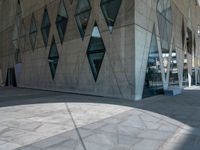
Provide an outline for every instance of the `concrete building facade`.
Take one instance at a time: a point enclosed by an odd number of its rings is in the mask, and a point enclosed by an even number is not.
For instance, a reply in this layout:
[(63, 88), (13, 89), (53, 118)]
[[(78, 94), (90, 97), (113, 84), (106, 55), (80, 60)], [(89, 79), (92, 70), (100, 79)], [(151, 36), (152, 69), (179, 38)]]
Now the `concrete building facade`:
[(172, 88), (182, 88), (186, 86), (197, 85), (200, 81), (200, 59), (198, 31), (200, 33), (200, 9), (197, 0), (42, 0), (2, 0), (0, 3), (0, 16), (1, 20), (0, 25), (0, 66), (2, 73), (2, 79), (6, 85), (15, 84), (20, 87), (68, 92), (101, 96), (121, 98), (136, 100), (162, 93), (165, 90)]

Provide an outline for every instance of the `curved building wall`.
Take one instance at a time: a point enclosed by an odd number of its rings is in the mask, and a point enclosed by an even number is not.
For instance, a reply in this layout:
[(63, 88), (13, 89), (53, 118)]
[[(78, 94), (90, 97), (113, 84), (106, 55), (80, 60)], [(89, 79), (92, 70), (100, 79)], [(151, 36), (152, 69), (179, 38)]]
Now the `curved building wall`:
[[(1, 16), (2, 20), (0, 24), (0, 37), (2, 42), (0, 44), (0, 60), (2, 65), (4, 82), (6, 79), (7, 69), (14, 66), (17, 71), (17, 83), (19, 87), (31, 88), (79, 93), (130, 99), (134, 99), (134, 17), (134, 1), (130, 0), (122, 0), (112, 32), (110, 33), (100, 6), (100, 0), (90, 0), (91, 12), (85, 32), (84, 40), (81, 38), (75, 18), (76, 10), (78, 4), (78, 0), (73, 0), (72, 5), (69, 0), (64, 0), (68, 16), (68, 21), (65, 35), (63, 43), (61, 44), (55, 22), (57, 16), (60, 0), (43, 1), (39, 0), (20, 0), (22, 11), (20, 22), (24, 27), (25, 35), (17, 41), (19, 45), (20, 52), (16, 53), (16, 48), (13, 44), (13, 35), (15, 31), (16, 21), (16, 9), (18, 4), (18, 0), (8, 0), (6, 1), (1, 1)], [(95, 21), (97, 24), (106, 50), (98, 76), (97, 80), (94, 79), (87, 56), (87, 51)], [(54, 36), (59, 58), (54, 79), (53, 80), (48, 60), (50, 50), (53, 36)], [(47, 45), (45, 48), (41, 31), (41, 27), (44, 10), (45, 8), (47, 9), (51, 26)], [(37, 34), (35, 48), (32, 47), (29, 36), (31, 20), (33, 13), (37, 30)], [(16, 55), (21, 58), (19, 62), (16, 59)]]

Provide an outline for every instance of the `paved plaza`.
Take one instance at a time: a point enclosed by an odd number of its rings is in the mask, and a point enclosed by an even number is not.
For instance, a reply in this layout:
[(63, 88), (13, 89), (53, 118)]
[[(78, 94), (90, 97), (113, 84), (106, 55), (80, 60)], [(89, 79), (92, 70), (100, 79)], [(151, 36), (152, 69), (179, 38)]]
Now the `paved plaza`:
[(183, 94), (175, 97), (160, 96), (149, 98), (139, 102), (134, 102), (116, 99), (62, 93), (27, 89), (1, 88), (0, 91), (0, 150), (88, 150), (199, 150), (200, 144), (200, 88), (194, 87), (185, 90)]

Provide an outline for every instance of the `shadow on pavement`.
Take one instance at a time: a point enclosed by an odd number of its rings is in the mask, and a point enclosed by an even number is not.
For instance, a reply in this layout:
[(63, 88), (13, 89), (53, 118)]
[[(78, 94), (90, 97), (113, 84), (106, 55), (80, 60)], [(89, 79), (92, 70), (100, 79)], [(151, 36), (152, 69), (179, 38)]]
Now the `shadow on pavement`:
[[(185, 90), (182, 95), (176, 96), (174, 97), (160, 96), (149, 98), (139, 102), (136, 102), (125, 100), (116, 99), (100, 97), (96, 97), (84, 95), (69, 94), (56, 92), (42, 91), (23, 89), (10, 89), (0, 88), (0, 107), (4, 107), (20, 105), (25, 105), (43, 103), (64, 103), (70, 102), (77, 103), (75, 102), (82, 103), (102, 103), (127, 106), (134, 108), (137, 108), (141, 110), (147, 111), (162, 115), (173, 119), (186, 125), (182, 127), (184, 132), (176, 131), (175, 137), (173, 137), (174, 141), (170, 141), (171, 146), (172, 147), (168, 149), (185, 150), (199, 150), (200, 146), (200, 89), (189, 90)], [(75, 132), (74, 130), (70, 132)]]

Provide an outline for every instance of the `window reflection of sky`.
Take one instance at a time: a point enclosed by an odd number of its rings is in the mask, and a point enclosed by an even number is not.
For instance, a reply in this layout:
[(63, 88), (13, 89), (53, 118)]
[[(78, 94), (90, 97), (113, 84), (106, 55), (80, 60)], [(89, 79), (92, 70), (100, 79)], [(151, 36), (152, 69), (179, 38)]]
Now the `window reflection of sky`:
[(100, 33), (97, 26), (96, 25), (93, 29), (92, 33), (92, 37), (98, 38), (102, 37), (100, 35)]

